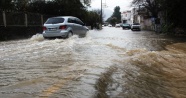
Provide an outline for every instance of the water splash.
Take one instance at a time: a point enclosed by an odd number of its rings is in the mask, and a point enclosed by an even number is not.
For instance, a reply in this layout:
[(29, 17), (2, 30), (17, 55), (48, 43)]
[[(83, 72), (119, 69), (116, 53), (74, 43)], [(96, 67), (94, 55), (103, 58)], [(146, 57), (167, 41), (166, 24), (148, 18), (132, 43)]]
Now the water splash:
[(30, 39), (30, 40), (35, 41), (43, 41), (44, 39), (43, 35), (41, 34), (35, 34), (37, 35), (33, 35)]

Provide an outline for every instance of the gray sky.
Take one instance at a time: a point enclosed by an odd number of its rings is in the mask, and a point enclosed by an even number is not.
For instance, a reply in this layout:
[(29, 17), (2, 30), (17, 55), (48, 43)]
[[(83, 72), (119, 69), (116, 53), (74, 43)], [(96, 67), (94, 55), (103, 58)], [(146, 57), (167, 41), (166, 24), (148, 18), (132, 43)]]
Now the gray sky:
[[(121, 12), (127, 10), (131, 9), (130, 8), (130, 5), (132, 1), (133, 0), (102, 0), (102, 3), (107, 3), (105, 4), (109, 7), (103, 9), (107, 9), (113, 11), (116, 6), (120, 6), (120, 10)], [(91, 6), (94, 10), (94, 8), (99, 9), (100, 9), (101, 5), (101, 0), (92, 0)]]
[[(102, 3), (106, 4), (108, 7), (107, 8), (103, 8), (103, 13), (105, 17), (104, 16), (104, 20), (105, 20), (110, 17), (113, 13), (114, 9), (116, 6), (120, 6), (120, 11), (122, 12), (128, 10), (129, 10), (132, 8), (130, 7), (132, 0), (102, 0)], [(91, 9), (100, 9), (101, 7), (101, 0), (90, 0), (92, 1), (91, 4)]]

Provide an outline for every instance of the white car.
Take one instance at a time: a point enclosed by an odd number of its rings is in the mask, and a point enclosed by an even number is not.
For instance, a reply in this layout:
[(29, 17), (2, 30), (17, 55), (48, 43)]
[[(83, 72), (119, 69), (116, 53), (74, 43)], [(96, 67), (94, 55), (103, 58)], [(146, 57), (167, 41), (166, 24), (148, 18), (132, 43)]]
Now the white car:
[(88, 30), (88, 29), (82, 21), (76, 17), (70, 16), (61, 16), (57, 17), (52, 17), (50, 18), (44, 23), (43, 28), (43, 33), (42, 33), (44, 38), (59, 37), (67, 38), (75, 34), (80, 36), (82, 37), (86, 36), (86, 34)]
[(116, 28), (121, 26), (119, 25), (121, 24), (116, 24), (115, 26)]
[(110, 25), (109, 23), (108, 27), (112, 27), (111, 23)]
[(131, 25), (131, 29), (132, 31), (137, 30), (141, 31), (141, 25), (138, 23), (134, 23)]

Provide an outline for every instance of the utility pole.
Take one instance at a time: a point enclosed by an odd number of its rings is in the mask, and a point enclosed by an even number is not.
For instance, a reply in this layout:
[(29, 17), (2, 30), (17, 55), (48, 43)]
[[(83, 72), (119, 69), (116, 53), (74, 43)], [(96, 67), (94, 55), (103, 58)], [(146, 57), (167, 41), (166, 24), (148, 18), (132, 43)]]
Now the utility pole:
[(102, 0), (101, 1), (101, 16), (100, 14), (101, 25), (100, 23), (101, 26), (100, 26), (102, 30), (102, 26), (103, 22), (102, 24), (103, 20), (102, 21), (103, 16), (102, 18), (103, 14), (102, 12), (104, 11), (102, 11), (104, 6), (105, 9), (107, 7), (106, 2), (106, 0), (105, 1), (105, 3), (102, 3)]
[(102, 0), (101, 1), (101, 16), (100, 14), (101, 22), (101, 26), (103, 21), (102, 18), (103, 18), (103, 14), (102, 11), (103, 13), (103, 8), (107, 8), (108, 7), (106, 3), (106, 0), (105, 1), (105, 3), (102, 2)]
[(101, 1), (101, 17), (100, 15), (101, 21), (101, 26), (102, 24), (102, 0)]

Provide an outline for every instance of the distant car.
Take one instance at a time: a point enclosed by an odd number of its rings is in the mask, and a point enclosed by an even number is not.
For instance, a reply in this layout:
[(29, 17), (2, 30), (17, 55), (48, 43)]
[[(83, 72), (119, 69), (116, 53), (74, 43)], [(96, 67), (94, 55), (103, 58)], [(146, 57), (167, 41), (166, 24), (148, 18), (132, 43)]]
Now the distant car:
[(109, 23), (108, 27), (112, 27), (111, 23), (110, 25)]
[(116, 24), (115, 26), (116, 28), (121, 26), (119, 25), (121, 24)]
[(79, 18), (71, 16), (61, 16), (57, 17), (54, 17), (48, 18), (48, 20), (44, 23), (43, 28), (43, 33), (42, 33), (44, 38), (59, 37), (67, 38), (70, 37), (75, 34), (81, 36), (85, 36), (88, 30), (88, 29), (85, 25)]
[(125, 29), (131, 29), (131, 25), (126, 23), (124, 23), (123, 25), (122, 23), (122, 28)]
[(138, 23), (134, 23), (131, 25), (131, 29), (132, 31), (137, 30), (141, 31), (141, 25)]

